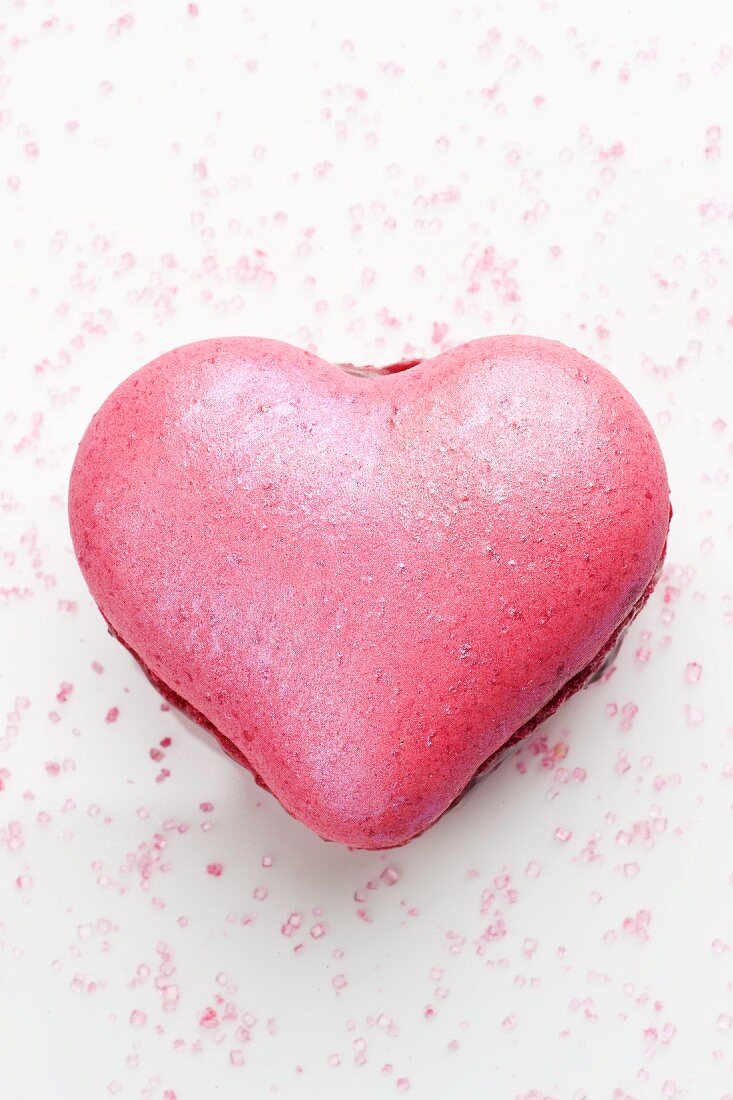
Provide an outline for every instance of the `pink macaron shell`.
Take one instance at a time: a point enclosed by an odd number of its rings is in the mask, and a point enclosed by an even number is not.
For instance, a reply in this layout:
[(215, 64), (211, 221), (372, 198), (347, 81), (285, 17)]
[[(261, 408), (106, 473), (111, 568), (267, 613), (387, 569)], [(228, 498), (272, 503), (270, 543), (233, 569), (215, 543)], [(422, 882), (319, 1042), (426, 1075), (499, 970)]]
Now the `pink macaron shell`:
[(74, 547), (92, 594), (109, 624), (164, 690), (215, 729), (291, 813), (321, 835), (356, 847), (377, 848), (400, 844), (427, 828), (454, 802), (484, 763), (588, 667), (646, 595), (663, 554), (669, 521), (669, 492), (664, 463), (652, 429), (634, 399), (608, 371), (558, 342), (509, 336), (477, 340), (400, 372), (374, 377), (351, 374), (287, 344), (247, 337), (204, 341), (165, 354), (126, 380), (102, 406), (82, 439), (71, 480), (70, 516)]

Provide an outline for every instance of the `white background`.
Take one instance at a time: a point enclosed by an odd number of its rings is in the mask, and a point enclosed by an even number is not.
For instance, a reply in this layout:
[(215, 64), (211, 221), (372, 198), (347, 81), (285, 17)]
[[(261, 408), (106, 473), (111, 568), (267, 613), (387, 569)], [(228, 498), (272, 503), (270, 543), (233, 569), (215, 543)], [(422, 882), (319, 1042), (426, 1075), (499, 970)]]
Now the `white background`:
[[(217, 3), (6, 0), (0, 9), (0, 703), (7, 728), (0, 741), (0, 1094), (4, 1100), (242, 1097), (463, 1097), (493, 1100), (719, 1100), (733, 1095), (733, 798), (731, 481), (733, 310), (733, 15), (721, 0), (624, 5), (577, 0), (537, 3)], [(73, 560), (64, 509), (74, 446), (93, 412), (117, 381), (165, 349), (196, 338), (235, 333), (277, 336), (341, 361), (383, 363), (508, 330), (557, 337), (602, 361), (634, 392), (656, 428), (668, 462), (675, 511), (665, 577), (629, 635), (612, 676), (568, 703), (534, 740), (421, 839), (391, 854), (350, 852), (316, 839), (179, 714), (167, 712), (132, 660), (107, 634)]]

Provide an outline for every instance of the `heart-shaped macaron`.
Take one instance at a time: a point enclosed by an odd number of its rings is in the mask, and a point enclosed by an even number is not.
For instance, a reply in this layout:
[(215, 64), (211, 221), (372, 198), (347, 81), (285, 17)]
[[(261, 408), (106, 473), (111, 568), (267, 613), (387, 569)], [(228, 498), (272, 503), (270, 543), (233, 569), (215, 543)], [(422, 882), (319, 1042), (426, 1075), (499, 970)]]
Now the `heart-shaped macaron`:
[(174, 350), (139, 370), (118, 387), (94, 417), (80, 445), (70, 486), (70, 519), (75, 551), (92, 594), (114, 634), (131, 650), (161, 692), (207, 728), (298, 818), (323, 837), (366, 849), (401, 845), (433, 824), (501, 748), (521, 736), (590, 677), (650, 593), (664, 554), (670, 511), (665, 466), (651, 426), (627, 390), (604, 368), (557, 342), (512, 336), (476, 340), (430, 360), (380, 371), (338, 367), (281, 342), (249, 338), (212, 339)]

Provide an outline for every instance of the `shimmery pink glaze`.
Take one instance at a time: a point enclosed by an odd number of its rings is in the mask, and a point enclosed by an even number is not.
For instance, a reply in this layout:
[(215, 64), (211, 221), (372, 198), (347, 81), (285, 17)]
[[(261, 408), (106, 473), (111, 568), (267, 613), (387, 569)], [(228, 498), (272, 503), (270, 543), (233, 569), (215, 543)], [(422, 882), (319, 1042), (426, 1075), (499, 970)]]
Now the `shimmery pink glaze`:
[(363, 849), (397, 846), (425, 830), (456, 800), (495, 753), (584, 683), (650, 592), (664, 552), (670, 512), (666, 470), (653, 430), (628, 391), (605, 369), (561, 344), (536, 338), (508, 336), (477, 340), (401, 371), (346, 371), (286, 344), (248, 337), (205, 341), (174, 350), (131, 375), (103, 404), (82, 440), (72, 473), (69, 509), (75, 550), (89, 587), (107, 622), (165, 694), (212, 731), (294, 815), (323, 837)]

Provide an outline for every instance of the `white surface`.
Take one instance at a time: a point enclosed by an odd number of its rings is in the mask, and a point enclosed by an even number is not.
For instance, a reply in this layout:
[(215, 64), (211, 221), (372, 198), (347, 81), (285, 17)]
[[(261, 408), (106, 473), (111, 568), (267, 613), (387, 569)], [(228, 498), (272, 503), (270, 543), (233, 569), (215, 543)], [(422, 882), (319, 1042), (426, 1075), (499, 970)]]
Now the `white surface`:
[[(198, 16), (172, 0), (124, 5), (65, 0), (56, 4), (7, 4), (0, 14), (0, 222), (2, 229), (0, 364), (0, 692), (8, 726), (0, 750), (0, 1089), (3, 1099), (390, 1096), (587, 1100), (733, 1096), (733, 923), (731, 651), (731, 467), (733, 18), (722, 3), (394, 4), (243, 5), (200, 0)], [(72, 558), (65, 515), (66, 482), (76, 443), (94, 409), (124, 375), (165, 349), (196, 338), (233, 332), (275, 336), (350, 362), (384, 362), (503, 330), (555, 336), (608, 364), (633, 391), (656, 427), (669, 465), (675, 511), (666, 577), (630, 633), (612, 677), (572, 700), (542, 731), (550, 747), (567, 744), (565, 760), (524, 750), (525, 775), (511, 759), (423, 838), (394, 853), (350, 853), (312, 837), (182, 717), (166, 712), (130, 657), (108, 637)], [(167, 735), (173, 743), (158, 763), (148, 753)], [(180, 999), (168, 1012), (161, 987), (176, 985)], [(627, 730), (620, 708), (633, 701), (639, 708)], [(280, 930), (292, 912), (303, 918), (290, 937)], [(703, 665), (697, 684), (685, 678), (690, 661)], [(217, 1010), (218, 1027), (200, 1025), (206, 1008)], [(63, 681), (74, 685), (66, 703), (55, 699)]]

